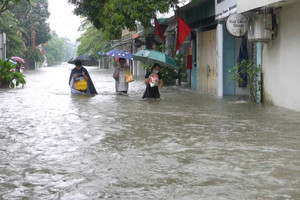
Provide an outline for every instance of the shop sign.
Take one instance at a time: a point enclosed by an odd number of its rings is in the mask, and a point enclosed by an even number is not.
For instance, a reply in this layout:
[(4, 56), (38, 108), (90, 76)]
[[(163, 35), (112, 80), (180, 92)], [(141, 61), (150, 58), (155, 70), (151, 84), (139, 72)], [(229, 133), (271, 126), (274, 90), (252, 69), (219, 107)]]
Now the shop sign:
[(226, 27), (228, 32), (232, 35), (236, 37), (241, 37), (246, 34), (246, 33), (248, 29), (248, 21), (246, 17), (244, 15), (240, 14), (234, 14), (229, 16), (226, 22)]
[(216, 20), (220, 20), (227, 17), (232, 14), (235, 14), (237, 11), (237, 0), (215, 0), (215, 18)]

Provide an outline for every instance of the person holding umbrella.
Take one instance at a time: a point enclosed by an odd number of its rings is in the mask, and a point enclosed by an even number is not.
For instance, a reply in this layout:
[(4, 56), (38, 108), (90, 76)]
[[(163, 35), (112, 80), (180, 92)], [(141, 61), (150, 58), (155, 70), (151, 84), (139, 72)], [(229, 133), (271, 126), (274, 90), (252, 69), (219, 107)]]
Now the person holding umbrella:
[(161, 66), (157, 63), (156, 63), (152, 66), (151, 70), (146, 73), (145, 78), (146, 89), (142, 98), (145, 99), (160, 99), (160, 97), (159, 88), (160, 90), (163, 84), (162, 77), (162, 76), (160, 72), (159, 73), (160, 67)]
[[(127, 65), (126, 64), (126, 60), (133, 60), (133, 56), (132, 53), (118, 49), (114, 49), (105, 53), (105, 55), (116, 57), (119, 64), (119, 66), (117, 66), (113, 74), (113, 78), (115, 79), (115, 88), (116, 92), (121, 93), (125, 93), (125, 95), (128, 91), (128, 83), (134, 80), (130, 71), (130, 67)], [(132, 78), (127, 78), (130, 77)]]
[(119, 58), (119, 66), (117, 67), (116, 68), (113, 74), (113, 78), (115, 79), (115, 86), (116, 92), (121, 93), (125, 93), (125, 95), (128, 91), (128, 83), (125, 78), (126, 72), (127, 70), (131, 71), (130, 70), (129, 66), (126, 65), (126, 59), (124, 58)]
[(17, 63), (16, 68), (15, 66), (15, 71), (21, 73), (21, 63)]
[(75, 68), (71, 71), (69, 79), (69, 84), (71, 88), (71, 93), (84, 94), (82, 93), (91, 94), (97, 94), (97, 92), (92, 81), (90, 76), (88, 72), (82, 65), (82, 61), (78, 60), (76, 60), (75, 63)]
[(11, 60), (15, 61), (17, 65), (16, 64), (15, 71), (21, 73), (21, 69), (23, 69), (25, 68), (21, 66), (21, 63), (25, 63), (24, 59), (16, 56), (12, 56), (14, 57), (11, 57)]

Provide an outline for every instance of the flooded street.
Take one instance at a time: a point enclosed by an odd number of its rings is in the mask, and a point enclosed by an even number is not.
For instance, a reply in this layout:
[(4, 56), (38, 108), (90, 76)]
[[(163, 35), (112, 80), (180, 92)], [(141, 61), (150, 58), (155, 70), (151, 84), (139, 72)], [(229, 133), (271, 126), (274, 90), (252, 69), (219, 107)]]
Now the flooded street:
[(213, 200), (270, 199), (283, 200), (300, 199), (300, 113), (269, 105), (259, 105), (234, 98), (218, 98), (186, 89), (173, 87), (164, 87), (161, 92), (162, 101), (145, 101), (141, 100), (145, 87), (142, 79), (129, 84), (129, 95), (116, 95), (111, 70), (87, 67), (99, 95), (93, 96), (71, 95), (68, 82), (71, 66), (67, 67), (44, 68), (37, 71), (25, 71), (27, 83), (23, 90), (21, 87), (9, 90), (0, 88), (0, 199), (57, 199), (66, 200), (73, 199), (80, 200), (113, 199), (148, 199)]

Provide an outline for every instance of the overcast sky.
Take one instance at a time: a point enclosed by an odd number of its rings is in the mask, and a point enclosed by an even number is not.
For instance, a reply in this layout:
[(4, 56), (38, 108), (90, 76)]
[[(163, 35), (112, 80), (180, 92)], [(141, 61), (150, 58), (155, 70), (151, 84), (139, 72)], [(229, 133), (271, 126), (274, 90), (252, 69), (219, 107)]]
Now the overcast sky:
[[(51, 30), (53, 30), (61, 37), (66, 37), (70, 39), (73, 43), (75, 42), (77, 38), (79, 38), (82, 33), (82, 32), (77, 31), (80, 26), (80, 24), (84, 20), (73, 14), (74, 6), (68, 3), (68, 0), (48, 0), (48, 4), (49, 8), (50, 16), (48, 21), (50, 25)], [(166, 14), (158, 14), (158, 17), (168, 17), (172, 16), (174, 12), (172, 10), (170, 13)], [(181, 6), (189, 2), (188, 0), (181, 0), (182, 4), (178, 4)]]
[(79, 38), (82, 33), (77, 30), (80, 26), (80, 25), (83, 20), (77, 16), (72, 13), (74, 6), (69, 4), (67, 0), (49, 0), (48, 3), (50, 15), (48, 22), (49, 22), (51, 30), (53, 30), (61, 37), (65, 37), (70, 38), (71, 42), (75, 42), (77, 38)]

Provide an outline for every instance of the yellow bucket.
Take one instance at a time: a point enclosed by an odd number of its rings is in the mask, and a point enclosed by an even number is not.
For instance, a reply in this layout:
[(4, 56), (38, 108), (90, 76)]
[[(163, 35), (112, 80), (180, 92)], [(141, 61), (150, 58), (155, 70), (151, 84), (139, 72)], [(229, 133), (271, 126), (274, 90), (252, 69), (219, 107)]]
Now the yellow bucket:
[(86, 90), (87, 90), (88, 86), (87, 81), (85, 79), (81, 79), (83, 80), (75, 81), (75, 89), (78, 90), (83, 90), (81, 91)]

